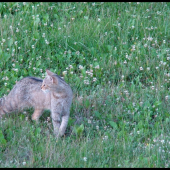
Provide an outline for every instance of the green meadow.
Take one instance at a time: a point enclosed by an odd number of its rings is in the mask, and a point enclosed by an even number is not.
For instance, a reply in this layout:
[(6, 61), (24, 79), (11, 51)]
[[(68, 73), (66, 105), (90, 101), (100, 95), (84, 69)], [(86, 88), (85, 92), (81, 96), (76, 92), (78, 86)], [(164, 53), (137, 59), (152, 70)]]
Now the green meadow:
[(170, 61), (170, 3), (166, 2), (87, 2), (0, 2), (0, 98), (8, 94), (16, 82), (24, 77), (29, 76), (44, 78), (46, 75), (45, 71), (47, 68), (59, 75), (71, 86), (74, 94), (69, 120), (65, 136), (57, 140), (55, 139), (49, 111), (45, 111), (38, 124), (30, 120), (34, 109), (30, 109), (14, 114), (6, 114), (0, 121), (0, 167), (22, 168), (27, 167), (60, 167), (65, 168), (70, 167), (115, 168), (132, 167), (136, 168), (141, 167), (170, 167)]

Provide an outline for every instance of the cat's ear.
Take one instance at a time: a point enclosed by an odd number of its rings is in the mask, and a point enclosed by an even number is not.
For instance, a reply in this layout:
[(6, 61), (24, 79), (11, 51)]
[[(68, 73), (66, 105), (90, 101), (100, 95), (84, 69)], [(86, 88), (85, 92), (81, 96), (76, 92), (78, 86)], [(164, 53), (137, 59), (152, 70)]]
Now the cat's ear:
[(53, 77), (52, 76), (48, 76), (51, 82), (54, 83)]
[(53, 84), (58, 84), (58, 80), (56, 76), (50, 76), (50, 79)]
[(47, 75), (51, 76), (55, 74), (54, 73), (47, 69), (46, 70)]

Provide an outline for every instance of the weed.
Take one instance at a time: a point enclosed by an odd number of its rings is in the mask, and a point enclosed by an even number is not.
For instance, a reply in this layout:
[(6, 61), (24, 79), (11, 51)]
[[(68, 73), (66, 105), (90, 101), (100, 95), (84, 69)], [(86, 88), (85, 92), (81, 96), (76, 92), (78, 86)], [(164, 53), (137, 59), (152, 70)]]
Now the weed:
[(21, 113), (7, 115), (0, 120), (0, 167), (107, 167), (170, 167), (169, 129), (170, 125), (169, 112), (170, 58), (170, 48), (169, 44), (170, 38), (170, 17), (170, 3), (162, 2), (157, 3), (151, 2), (146, 3), (136, 2), (121, 3), (101, 2), (60, 2), (56, 3), (50, 2), (0, 2), (0, 23), (1, 27), (0, 36), (0, 96), (8, 94), (15, 82), (27, 76), (45, 77), (45, 69), (49, 68), (54, 72), (63, 77), (72, 88), (74, 93), (74, 97), (69, 121), (65, 136), (57, 141), (55, 140), (49, 112), (44, 112), (38, 125), (31, 120), (32, 108)]

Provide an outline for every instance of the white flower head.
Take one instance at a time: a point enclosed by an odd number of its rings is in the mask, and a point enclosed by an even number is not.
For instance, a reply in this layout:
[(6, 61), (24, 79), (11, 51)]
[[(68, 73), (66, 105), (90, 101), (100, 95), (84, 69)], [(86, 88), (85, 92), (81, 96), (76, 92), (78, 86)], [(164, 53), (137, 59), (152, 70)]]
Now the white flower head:
[(83, 157), (83, 160), (86, 162), (87, 161), (87, 157)]
[(63, 72), (64, 77), (67, 73), (67, 71), (63, 71)]
[(94, 67), (97, 69), (99, 69), (99, 65), (98, 65)]
[(45, 33), (44, 34), (43, 32), (42, 37), (45, 37)]
[(82, 69), (85, 68), (81, 65), (79, 65), (79, 69)]
[(168, 96), (169, 95), (165, 96), (165, 100), (168, 100)]
[(140, 70), (143, 70), (143, 67), (140, 67)]
[(26, 165), (26, 162), (23, 162), (23, 165)]

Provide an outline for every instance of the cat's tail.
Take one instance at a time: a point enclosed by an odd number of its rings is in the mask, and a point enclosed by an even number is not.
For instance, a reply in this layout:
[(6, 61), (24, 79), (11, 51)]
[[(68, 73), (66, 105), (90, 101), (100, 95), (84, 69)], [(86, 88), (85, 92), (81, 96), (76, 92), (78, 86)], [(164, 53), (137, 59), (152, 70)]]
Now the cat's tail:
[(6, 99), (7, 98), (4, 97), (0, 98), (0, 117), (3, 117), (1, 116), (8, 112), (8, 110), (10, 109), (6, 108), (5, 103)]
[(4, 114), (12, 112), (16, 110), (17, 110), (17, 104), (15, 98), (11, 99), (7, 98), (9, 97), (8, 96), (0, 98), (0, 116), (4, 115)]

